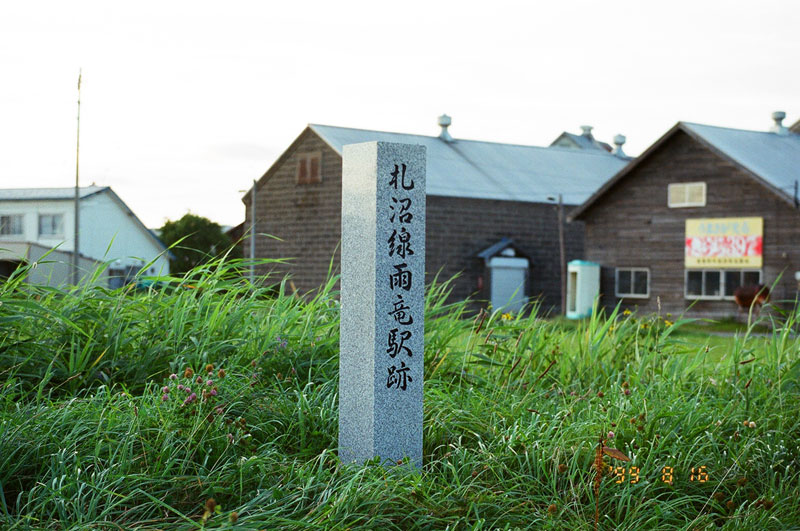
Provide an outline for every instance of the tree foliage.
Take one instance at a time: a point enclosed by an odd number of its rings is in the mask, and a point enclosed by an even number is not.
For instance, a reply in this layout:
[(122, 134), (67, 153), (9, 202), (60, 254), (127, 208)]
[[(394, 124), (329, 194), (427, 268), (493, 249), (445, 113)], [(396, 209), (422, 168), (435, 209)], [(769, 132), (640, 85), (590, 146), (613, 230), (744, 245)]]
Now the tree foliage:
[[(174, 257), (170, 259), (171, 272), (178, 274), (184, 273), (216, 256), (223, 254), (229, 250), (234, 243), (222, 230), (220, 225), (204, 217), (188, 213), (176, 221), (167, 221), (161, 229), (161, 239), (171, 250)], [(232, 251), (230, 256), (236, 258), (241, 257), (241, 250), (236, 246)], [(174, 246), (175, 242), (181, 242)]]

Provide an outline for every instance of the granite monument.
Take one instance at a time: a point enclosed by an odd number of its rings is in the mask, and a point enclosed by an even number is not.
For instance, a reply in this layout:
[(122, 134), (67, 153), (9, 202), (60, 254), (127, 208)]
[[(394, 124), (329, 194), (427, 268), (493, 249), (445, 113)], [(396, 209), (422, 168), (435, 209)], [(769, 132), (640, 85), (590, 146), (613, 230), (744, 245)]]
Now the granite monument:
[(364, 462), (378, 456), (382, 464), (406, 463), (420, 468), (422, 462), (425, 253), (426, 162), (424, 146), (382, 142), (344, 145), (342, 184), (341, 308), (339, 396), (339, 457), (344, 462)]

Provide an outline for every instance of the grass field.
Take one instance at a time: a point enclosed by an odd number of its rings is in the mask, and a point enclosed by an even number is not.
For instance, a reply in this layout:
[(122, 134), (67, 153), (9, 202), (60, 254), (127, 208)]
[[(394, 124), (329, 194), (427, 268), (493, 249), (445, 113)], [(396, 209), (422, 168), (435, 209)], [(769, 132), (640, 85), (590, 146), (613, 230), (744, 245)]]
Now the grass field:
[[(637, 529), (800, 529), (800, 345), (794, 333), (796, 312), (782, 317), (767, 336), (738, 332), (732, 337), (717, 337), (653, 316), (613, 315), (567, 326), (557, 320), (487, 314), (466, 316), (464, 304), (444, 304), (448, 283), (429, 287), (426, 312), (424, 467), (419, 472), (402, 467), (344, 466), (337, 461), (338, 311), (333, 279), (313, 300), (287, 293), (285, 285), (252, 289), (229, 263), (215, 262), (161, 288), (110, 290), (86, 287), (64, 292), (24, 285), (20, 275), (0, 285), (0, 526), (4, 529), (317, 529), (594, 529)], [(627, 462), (598, 454), (600, 439), (632, 460)]]

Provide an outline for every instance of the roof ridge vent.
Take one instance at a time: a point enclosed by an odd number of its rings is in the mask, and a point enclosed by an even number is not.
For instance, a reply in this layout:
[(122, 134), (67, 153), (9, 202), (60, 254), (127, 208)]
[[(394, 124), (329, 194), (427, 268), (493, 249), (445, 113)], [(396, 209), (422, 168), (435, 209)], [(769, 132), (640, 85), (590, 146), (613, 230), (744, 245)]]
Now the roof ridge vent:
[(618, 157), (623, 158), (627, 158), (627, 156), (624, 152), (622, 147), (626, 141), (626, 137), (621, 134), (617, 134), (613, 139), (613, 141), (615, 146), (612, 152), (612, 154)]
[(441, 131), (438, 137), (446, 142), (451, 143), (455, 141), (448, 131), (448, 127), (451, 125), (452, 121), (451, 117), (446, 114), (444, 114), (438, 117), (438, 124), (441, 128)]
[(582, 130), (581, 136), (588, 138), (593, 140), (594, 138), (592, 134), (593, 126), (589, 125), (581, 125), (580, 127)]
[(789, 131), (782, 123), (783, 119), (786, 117), (786, 113), (783, 111), (774, 111), (771, 116), (775, 123), (771, 128), (771, 132), (775, 133), (779, 135), (788, 135)]

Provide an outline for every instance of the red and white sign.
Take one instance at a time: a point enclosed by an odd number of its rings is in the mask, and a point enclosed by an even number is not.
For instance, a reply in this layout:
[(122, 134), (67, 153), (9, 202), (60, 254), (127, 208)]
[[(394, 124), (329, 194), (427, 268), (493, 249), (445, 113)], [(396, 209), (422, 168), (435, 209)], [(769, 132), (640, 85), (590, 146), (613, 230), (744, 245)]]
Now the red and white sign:
[(690, 268), (762, 268), (763, 244), (763, 218), (713, 218), (711, 219), (696, 219), (686, 220), (685, 251), (685, 267)]

